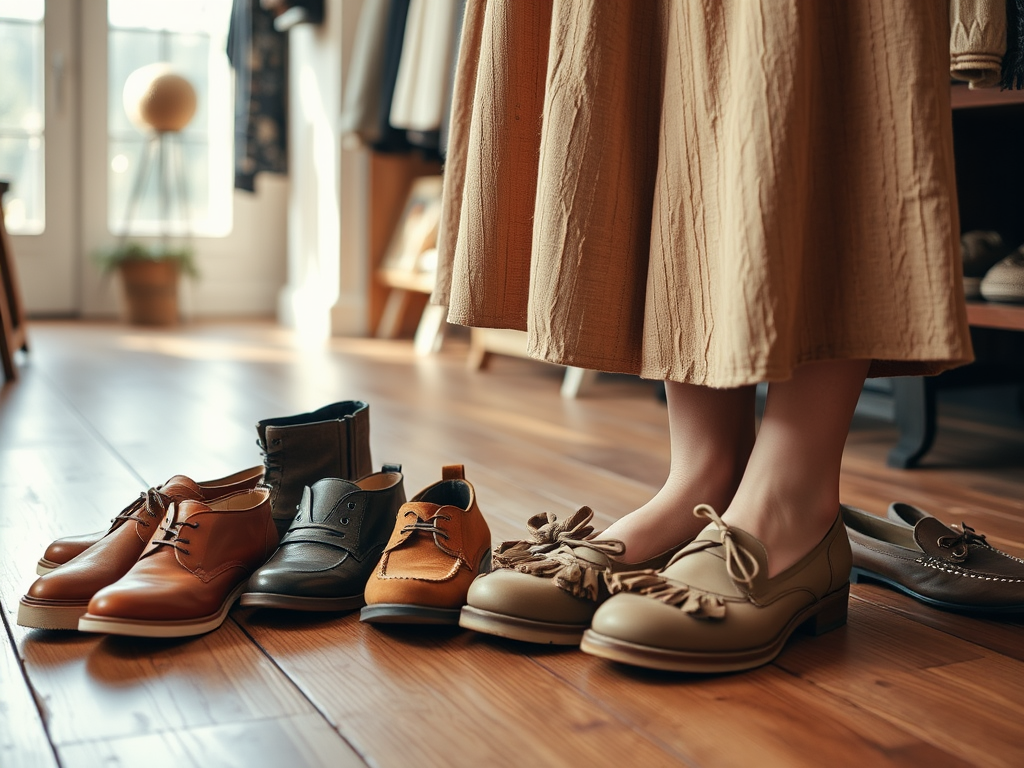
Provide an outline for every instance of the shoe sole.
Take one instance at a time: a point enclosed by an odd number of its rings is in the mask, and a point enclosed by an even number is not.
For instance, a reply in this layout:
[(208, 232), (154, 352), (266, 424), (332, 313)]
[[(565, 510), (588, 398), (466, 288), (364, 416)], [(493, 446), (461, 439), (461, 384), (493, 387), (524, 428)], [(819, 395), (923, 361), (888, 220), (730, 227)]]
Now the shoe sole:
[[(360, 621), (375, 624), (414, 624), (459, 625), (461, 608), (446, 609), (413, 604), (381, 603), (364, 606), (360, 612)], [(488, 547), (482, 556), (478, 568), (478, 574), (490, 572), (492, 563), (491, 552)]]
[(36, 574), (40, 576), (45, 575), (60, 565), (62, 564), (50, 561), (45, 558), (40, 558), (36, 566)]
[(239, 604), (243, 607), (265, 608), (311, 612), (331, 612), (355, 610), (360, 608), (366, 603), (362, 595), (332, 598), (303, 597), (271, 593), (253, 592), (242, 593)]
[(509, 616), (487, 611), (469, 606), (464, 606), (461, 611), (459, 621), (461, 627), (482, 633), (519, 641), (553, 645), (578, 646), (587, 627), (578, 625), (538, 621)]
[(701, 673), (724, 673), (751, 669), (771, 662), (780, 654), (789, 638), (797, 629), (806, 628), (811, 634), (819, 635), (845, 625), (847, 618), (849, 588), (847, 584), (794, 616), (775, 639), (762, 647), (734, 652), (690, 652), (666, 649), (638, 644), (603, 635), (589, 628), (584, 634), (580, 647), (586, 653), (613, 661), (647, 668), (678, 672)]
[(1009, 287), (1005, 288), (990, 285), (988, 286), (983, 285), (980, 292), (983, 298), (990, 301), (1008, 303), (1024, 303), (1024, 295), (1017, 289)]
[(890, 587), (932, 607), (957, 613), (978, 615), (1011, 614), (1024, 613), (1024, 604), (990, 607), (952, 603), (925, 596), (902, 584), (892, 579), (874, 572), (854, 566), (851, 572), (851, 583), (873, 583)]
[(137, 620), (93, 615), (87, 613), (79, 620), (78, 629), (83, 632), (100, 633), (138, 637), (169, 638), (186, 637), (204, 634), (222, 626), (232, 606), (245, 589), (244, 581), (230, 593), (216, 613), (196, 619), (169, 621)]
[(78, 630), (79, 619), (87, 612), (88, 600), (72, 603), (39, 600), (26, 596), (21, 598), (18, 609), (17, 624), (24, 627), (53, 630)]
[(460, 608), (446, 609), (407, 604), (392, 604), (382, 603), (363, 607), (360, 612), (360, 621), (375, 624), (420, 624), (455, 625), (459, 624)]

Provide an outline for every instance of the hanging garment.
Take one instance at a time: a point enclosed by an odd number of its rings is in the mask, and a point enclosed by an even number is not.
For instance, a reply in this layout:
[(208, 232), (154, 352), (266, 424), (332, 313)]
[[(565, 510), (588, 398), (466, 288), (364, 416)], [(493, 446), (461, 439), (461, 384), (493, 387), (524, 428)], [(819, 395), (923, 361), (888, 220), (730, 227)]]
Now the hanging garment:
[(390, 122), (393, 126), (419, 132), (436, 131), (440, 129), (445, 99), (445, 93), (454, 47), (454, 20), (458, 5), (456, 0), (411, 0), (409, 8), (401, 55), (390, 112)]
[(257, 0), (234, 0), (227, 44), (227, 53), (235, 74), (235, 188), (250, 191), (255, 190), (255, 175), (261, 171), (287, 174), (287, 37), (273, 28), (273, 12), (263, 9)]
[(972, 359), (961, 281), (949, 97), (950, 29), (947, 4), (924, 0), (772, 0), (770, 5), (746, 0), (635, 2), (627, 0), (478, 0), (467, 7), (452, 113), (435, 301), (448, 305), (451, 323), (526, 330), (530, 355), (557, 363), (719, 387), (785, 379), (802, 363), (834, 359), (872, 359), (871, 376), (932, 374)]
[(380, 116), (383, 110), (381, 103), (383, 97), (382, 82), (384, 74), (388, 27), (392, 3), (387, 0), (375, 0), (363, 4), (361, 8), (344, 90), (342, 113), (339, 120), (339, 126), (344, 142), (349, 148), (372, 145), (381, 141), (385, 125), (381, 124)]

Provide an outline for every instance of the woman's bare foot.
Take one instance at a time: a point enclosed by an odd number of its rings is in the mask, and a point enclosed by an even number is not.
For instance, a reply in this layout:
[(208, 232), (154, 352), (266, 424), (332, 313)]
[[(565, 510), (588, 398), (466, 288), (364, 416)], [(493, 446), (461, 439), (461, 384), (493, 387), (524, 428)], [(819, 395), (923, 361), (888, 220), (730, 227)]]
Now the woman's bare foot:
[(612, 524), (601, 536), (618, 539), (626, 543), (626, 552), (619, 559), (631, 563), (642, 562), (677, 547), (693, 538), (707, 521), (695, 518), (691, 511), (700, 503), (718, 504), (722, 510), (729, 504), (740, 481), (754, 442), (754, 387), (721, 390), (667, 381), (666, 386), (670, 430), (671, 468), (666, 484), (649, 502)]
[(743, 477), (731, 503), (722, 516), (724, 521), (751, 534), (764, 544), (768, 555), (769, 577), (774, 576), (796, 563), (816, 546), (829, 530), (839, 511), (839, 482), (842, 456), (852, 417), (869, 365), (868, 361), (841, 360), (812, 363), (799, 367), (789, 381), (770, 383), (764, 416)]

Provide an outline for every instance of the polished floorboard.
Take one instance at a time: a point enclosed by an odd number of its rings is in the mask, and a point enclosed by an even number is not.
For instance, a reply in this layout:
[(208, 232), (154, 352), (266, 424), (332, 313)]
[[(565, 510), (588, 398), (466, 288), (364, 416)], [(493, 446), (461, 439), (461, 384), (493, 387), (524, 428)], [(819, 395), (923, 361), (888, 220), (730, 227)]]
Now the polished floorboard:
[[(439, 478), (442, 464), (463, 463), (496, 540), (521, 537), (525, 518), (544, 509), (565, 516), (584, 503), (595, 507), (601, 526), (646, 500), (660, 484), (668, 464), (666, 415), (650, 384), (625, 377), (600, 377), (588, 397), (570, 401), (559, 398), (560, 369), (526, 360), (498, 357), (484, 373), (466, 370), (467, 344), (455, 337), (438, 355), (417, 359), (409, 342), (335, 338), (328, 344), (307, 344), (268, 322), (194, 324), (167, 331), (140, 330), (110, 323), (32, 322), (20, 381), (0, 388), (0, 599), (4, 639), (0, 646), (0, 766), (7, 768), (282, 766), (1024, 766), (1024, 622), (965, 618), (931, 609), (884, 588), (854, 585), (848, 625), (818, 638), (794, 637), (776, 662), (749, 673), (708, 677), (657, 673), (609, 664), (576, 651), (504, 642), (452, 628), (374, 630), (352, 614), (303, 614), (235, 609), (223, 627), (200, 638), (150, 641), (16, 627), (17, 601), (34, 578), (34, 563), (52, 537), (100, 529), (143, 489), (179, 472), (204, 480), (260, 463), (254, 426), (258, 419), (307, 411), (336, 400), (364, 399), (370, 402), (374, 461), (403, 463), (409, 495)], [(883, 461), (896, 436), (890, 424), (858, 418), (848, 442), (842, 483), (845, 502), (880, 513), (896, 498), (921, 505), (953, 523), (964, 519), (1005, 550), (1024, 556), (1024, 433), (943, 415), (936, 447), (917, 471), (888, 470)]]

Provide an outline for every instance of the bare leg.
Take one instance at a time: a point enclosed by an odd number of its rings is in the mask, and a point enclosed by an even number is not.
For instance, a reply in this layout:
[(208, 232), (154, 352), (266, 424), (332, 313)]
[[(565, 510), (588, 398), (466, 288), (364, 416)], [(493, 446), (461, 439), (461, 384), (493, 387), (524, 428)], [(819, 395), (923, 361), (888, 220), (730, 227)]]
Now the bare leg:
[(739, 486), (723, 517), (726, 522), (752, 534), (764, 544), (768, 553), (769, 576), (774, 576), (799, 560), (821, 540), (834, 520), (839, 508), (839, 481), (842, 455), (854, 409), (870, 363), (859, 359), (810, 363), (797, 368), (790, 380), (770, 384), (765, 411), (753, 450)]
[(722, 510), (729, 504), (738, 485), (754, 442), (755, 432), (754, 409), (754, 386), (720, 390), (695, 385), (666, 382), (670, 437), (671, 462), (668, 479), (658, 494), (643, 506), (617, 521), (604, 532), (603, 536), (622, 540), (627, 548), (623, 560), (634, 563), (649, 559), (692, 538), (706, 523), (692, 516), (692, 509), (699, 503), (711, 504)]

